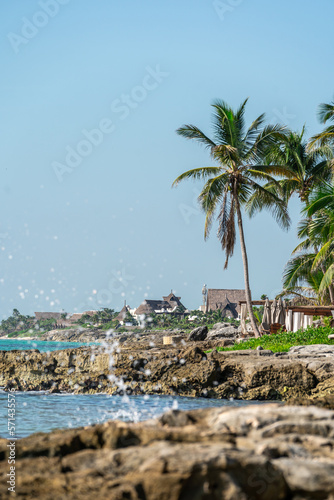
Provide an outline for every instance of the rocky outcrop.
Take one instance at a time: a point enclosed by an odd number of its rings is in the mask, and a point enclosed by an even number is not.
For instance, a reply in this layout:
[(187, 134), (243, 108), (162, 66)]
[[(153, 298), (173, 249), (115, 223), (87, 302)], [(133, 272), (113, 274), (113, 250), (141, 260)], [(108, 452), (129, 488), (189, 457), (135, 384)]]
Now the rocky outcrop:
[(238, 337), (239, 337), (239, 331), (238, 327), (230, 323), (218, 323), (213, 326), (213, 328), (209, 331), (208, 338), (209, 339), (228, 338), (232, 338), (234, 339)]
[(206, 339), (208, 333), (208, 329), (207, 326), (203, 326), (193, 329), (189, 335), (188, 340), (191, 341), (202, 341)]
[[(334, 498), (334, 411), (313, 407), (282, 406), (278, 403), (238, 408), (215, 408), (184, 412), (170, 411), (158, 419), (135, 424), (115, 421), (84, 428), (55, 431), (49, 434), (38, 434), (16, 441), (16, 497), (31, 500), (90, 500), (95, 497), (113, 500), (280, 500), (317, 500)], [(9, 447), (3, 438), (0, 442), (0, 498), (10, 497), (7, 488)]]
[(0, 386), (22, 390), (45, 390), (83, 393), (106, 392), (111, 394), (125, 391), (130, 394), (176, 394), (186, 396), (200, 396), (218, 398), (225, 398), (275, 400), (305, 397), (311, 398), (321, 398), (334, 393), (334, 346), (325, 345), (293, 348), (290, 353), (274, 353), (266, 350), (253, 351), (247, 350), (206, 353), (195, 343), (178, 347), (168, 346), (157, 348), (154, 343), (144, 349), (141, 344), (124, 344), (106, 344), (104, 348), (96, 346), (43, 353), (36, 351), (16, 351), (0, 352)]

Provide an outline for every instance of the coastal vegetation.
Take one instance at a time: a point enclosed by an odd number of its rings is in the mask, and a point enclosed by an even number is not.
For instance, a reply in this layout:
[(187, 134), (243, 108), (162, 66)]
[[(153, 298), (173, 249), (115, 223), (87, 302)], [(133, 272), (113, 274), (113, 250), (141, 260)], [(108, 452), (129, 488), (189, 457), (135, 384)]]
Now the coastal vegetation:
[[(191, 169), (178, 176), (173, 186), (186, 179), (204, 180), (205, 184), (198, 198), (200, 204), (206, 215), (204, 237), (207, 238), (216, 214), (218, 222), (217, 234), (226, 256), (225, 269), (234, 250), (236, 239), (236, 218), (238, 227), (243, 263), (247, 306), (250, 320), (255, 336), (259, 337), (257, 323), (262, 315), (252, 307), (247, 255), (244, 235), (242, 210), (251, 217), (263, 209), (269, 209), (283, 230), (289, 228), (288, 204), (293, 195), (297, 194), (301, 203), (301, 218), (298, 234), (302, 241), (293, 251), (283, 273), (283, 290), (280, 296), (322, 305), (334, 304), (334, 257), (334, 187), (333, 182), (334, 160), (334, 125), (330, 125), (307, 141), (304, 126), (300, 133), (279, 125), (264, 125), (265, 115), (260, 115), (246, 131), (244, 116), (247, 100), (235, 111), (223, 101), (216, 101), (213, 105), (213, 140), (195, 125), (185, 125), (176, 131), (184, 138), (197, 141), (208, 149), (215, 166)], [(334, 122), (334, 102), (320, 104), (318, 115), (321, 123)]]
[(318, 327), (310, 327), (304, 330), (302, 329), (295, 332), (282, 332), (272, 335), (264, 335), (260, 338), (249, 339), (234, 345), (231, 347), (217, 347), (217, 351), (230, 351), (262, 348), (268, 350), (275, 352), (288, 352), (291, 347), (303, 345), (326, 344), (334, 345), (334, 339), (329, 339), (328, 335), (332, 333), (333, 329), (329, 326)]
[(35, 317), (27, 315), (22, 315), (18, 309), (14, 308), (11, 316), (6, 319), (2, 320), (0, 324), (0, 333), (7, 335), (11, 338), (27, 336), (41, 336), (42, 334), (55, 328), (56, 322), (54, 318), (39, 320), (37, 322)]

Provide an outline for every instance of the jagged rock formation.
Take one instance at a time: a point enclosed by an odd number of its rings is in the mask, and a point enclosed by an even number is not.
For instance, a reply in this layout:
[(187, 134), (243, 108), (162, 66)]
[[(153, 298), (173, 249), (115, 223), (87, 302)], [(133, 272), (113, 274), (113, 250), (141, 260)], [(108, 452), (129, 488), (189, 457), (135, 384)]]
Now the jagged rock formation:
[[(217, 408), (184, 412), (172, 411), (155, 420), (134, 424), (115, 421), (84, 428), (57, 431), (47, 434), (36, 434), (16, 442), (16, 497), (31, 500), (88, 500), (102, 498), (113, 500), (284, 500), (317, 500), (334, 498), (334, 411), (313, 407), (301, 407), (267, 404), (238, 408)], [(7, 491), (8, 457), (7, 439), (0, 441), (0, 498), (11, 498), (15, 495)]]
[[(110, 344), (105, 348), (95, 346), (44, 353), (36, 351), (0, 351), (0, 386), (22, 390), (45, 390), (84, 393), (104, 392), (113, 393), (124, 391), (124, 385), (116, 382), (122, 378), (126, 385), (126, 391), (130, 394), (175, 394), (187, 396), (205, 396), (217, 398), (260, 399), (287, 399), (299, 397), (317, 398), (334, 394), (334, 346), (322, 345), (293, 347), (289, 353), (274, 353), (265, 350), (255, 351), (237, 351), (204, 353), (197, 343), (185, 345), (180, 348), (168, 346), (157, 348), (154, 344), (144, 346), (140, 342), (115, 345)], [(202, 342), (207, 348), (210, 343)]]

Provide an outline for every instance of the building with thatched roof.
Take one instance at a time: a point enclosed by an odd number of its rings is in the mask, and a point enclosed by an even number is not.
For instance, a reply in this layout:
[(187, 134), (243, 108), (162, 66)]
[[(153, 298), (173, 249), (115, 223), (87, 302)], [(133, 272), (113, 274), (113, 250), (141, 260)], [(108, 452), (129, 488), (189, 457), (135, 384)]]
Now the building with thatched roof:
[(240, 314), (240, 310), (239, 301), (246, 301), (246, 295), (245, 290), (237, 289), (208, 289), (207, 294), (206, 311), (212, 311), (221, 310), (224, 317), (237, 318)]
[(64, 312), (35, 312), (35, 317), (36, 321), (55, 319), (56, 321), (56, 326), (62, 327), (74, 325), (83, 315), (93, 316), (98, 311), (89, 310), (91, 311), (86, 311), (82, 313), (74, 313), (71, 315)]
[(35, 317), (37, 321), (41, 320), (45, 320), (54, 319), (58, 321), (62, 319), (64, 313), (56, 312), (35, 312)]
[(168, 296), (163, 296), (162, 300), (154, 300), (148, 299), (144, 300), (140, 306), (135, 310), (135, 316), (155, 314), (168, 314), (175, 313), (178, 308), (185, 309), (181, 301), (181, 297), (177, 297), (172, 291)]
[(126, 320), (127, 313), (131, 313), (130, 307), (124, 303), (124, 305), (120, 312), (119, 313), (116, 317), (115, 319), (122, 325), (125, 323), (125, 318)]

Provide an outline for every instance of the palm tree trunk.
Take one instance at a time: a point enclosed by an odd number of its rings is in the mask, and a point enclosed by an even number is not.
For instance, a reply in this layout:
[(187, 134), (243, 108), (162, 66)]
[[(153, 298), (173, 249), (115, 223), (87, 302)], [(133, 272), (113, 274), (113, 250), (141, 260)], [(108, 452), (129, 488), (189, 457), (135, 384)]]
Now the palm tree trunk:
[(260, 335), (256, 322), (252, 307), (251, 290), (250, 291), (249, 278), (248, 261), (245, 243), (244, 236), (242, 217), (239, 202), (235, 188), (234, 196), (236, 205), (237, 216), (239, 231), (240, 240), (242, 257), (243, 261), (244, 273), (245, 286), (246, 300), (249, 316), (255, 337), (260, 337)]

